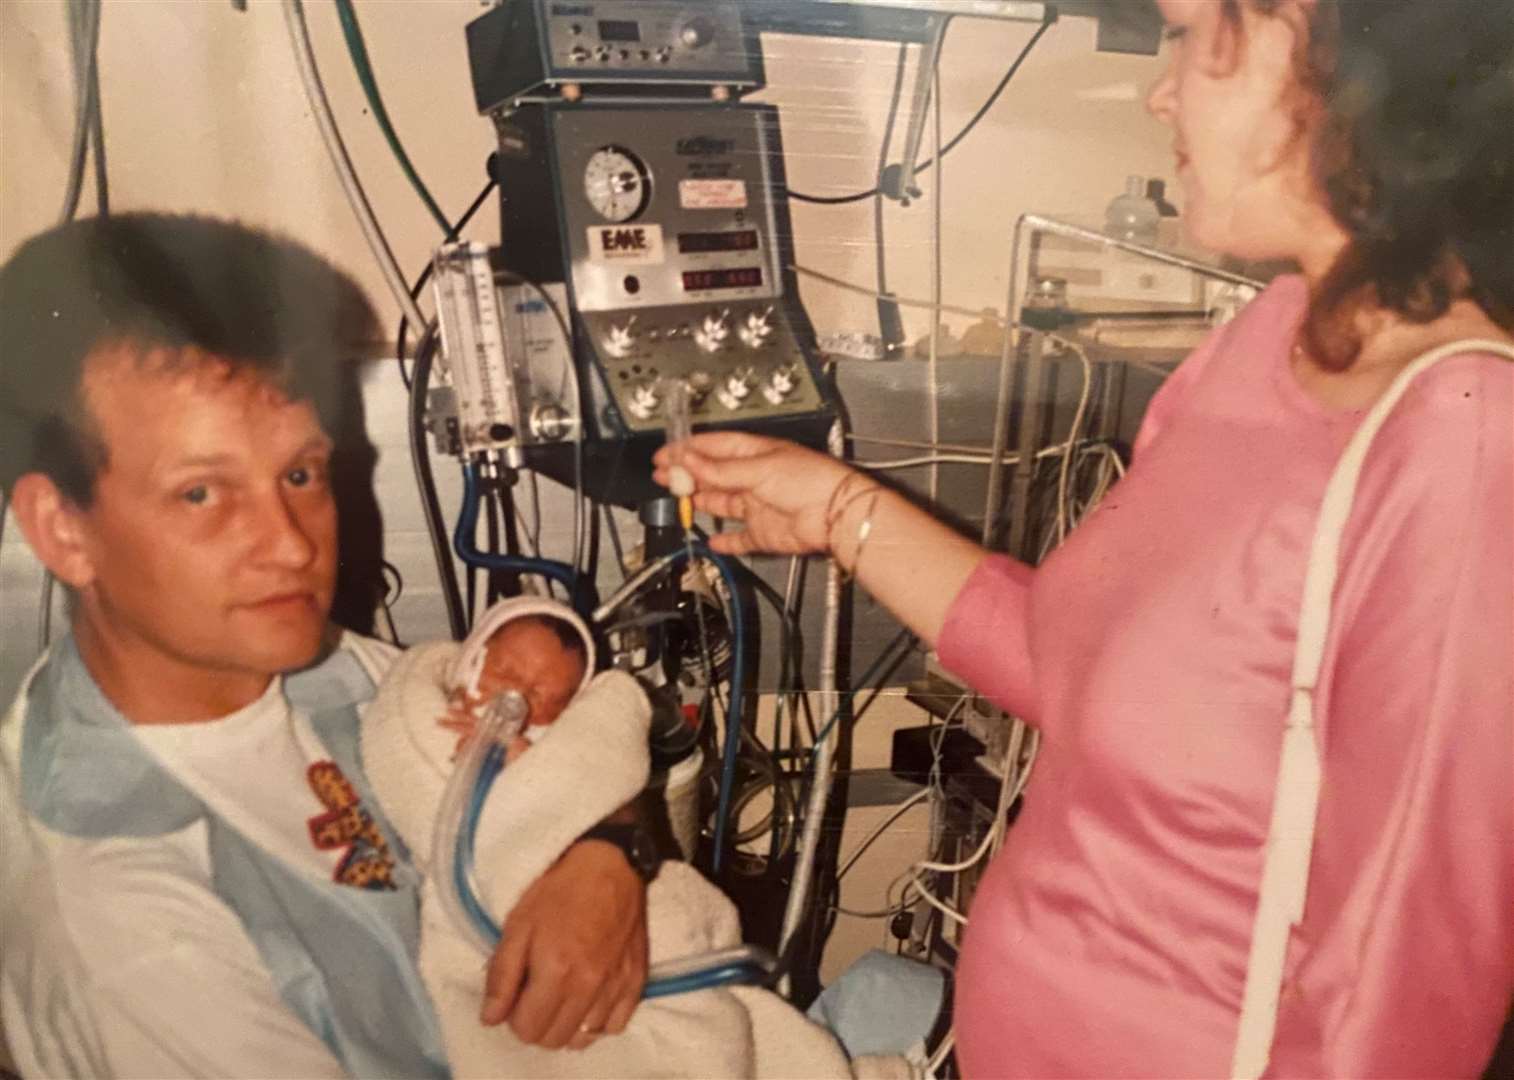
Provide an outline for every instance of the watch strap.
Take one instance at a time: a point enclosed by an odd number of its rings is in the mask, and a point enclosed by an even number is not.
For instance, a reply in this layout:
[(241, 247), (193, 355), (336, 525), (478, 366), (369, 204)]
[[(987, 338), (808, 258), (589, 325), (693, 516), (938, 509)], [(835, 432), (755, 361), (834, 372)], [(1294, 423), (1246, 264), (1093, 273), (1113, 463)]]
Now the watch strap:
[(613, 844), (623, 852), (631, 866), (644, 881), (650, 883), (656, 875), (661, 863), (661, 857), (651, 833), (641, 823), (622, 823), (604, 822), (591, 827), (579, 836), (578, 840), (602, 840)]

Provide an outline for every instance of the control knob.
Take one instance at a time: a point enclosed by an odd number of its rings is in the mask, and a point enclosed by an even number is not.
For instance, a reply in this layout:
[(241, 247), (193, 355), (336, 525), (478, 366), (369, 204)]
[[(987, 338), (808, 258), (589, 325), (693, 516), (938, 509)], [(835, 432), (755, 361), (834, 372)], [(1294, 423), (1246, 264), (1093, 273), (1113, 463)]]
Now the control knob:
[(729, 311), (724, 310), (707, 314), (695, 334), (696, 342), (707, 351), (713, 352), (720, 349), (730, 334)]
[(648, 420), (659, 414), (662, 402), (662, 393), (655, 379), (643, 379), (631, 385), (627, 401), (627, 408), (637, 419)]
[(611, 324), (604, 340), (606, 350), (612, 357), (621, 358), (631, 355), (639, 335), (635, 325), (636, 319), (634, 314), (625, 324)]
[(739, 328), (739, 335), (744, 344), (750, 348), (757, 348), (763, 345), (770, 337), (774, 329), (771, 322), (773, 308), (769, 307), (764, 310), (749, 312)]
[(686, 381), (688, 388), (689, 401), (691, 408), (698, 408), (708, 397), (714, 385), (714, 381), (710, 374), (702, 370), (695, 370), (688, 375)]
[(709, 19), (696, 15), (685, 22), (679, 32), (679, 40), (686, 47), (692, 49), (701, 47), (709, 43), (715, 35), (715, 28)]
[(799, 385), (797, 364), (789, 363), (777, 365), (771, 370), (762, 390), (763, 396), (773, 405), (780, 405), (791, 396)]
[(562, 440), (570, 434), (574, 422), (566, 409), (554, 402), (538, 402), (531, 410), (529, 421), (530, 430), (537, 440), (543, 442), (553, 442)]
[(743, 405), (758, 381), (757, 373), (749, 366), (742, 365), (737, 367), (730, 373), (717, 393), (718, 400), (729, 410), (737, 410)]

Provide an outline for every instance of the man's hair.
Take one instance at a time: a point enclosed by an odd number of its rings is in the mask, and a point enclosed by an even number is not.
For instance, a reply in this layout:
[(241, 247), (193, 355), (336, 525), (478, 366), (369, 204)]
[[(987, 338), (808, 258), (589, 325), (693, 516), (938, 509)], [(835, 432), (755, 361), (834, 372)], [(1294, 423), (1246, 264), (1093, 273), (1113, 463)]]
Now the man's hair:
[(18, 476), (33, 471), (47, 475), (65, 496), (83, 508), (91, 504), (95, 477), (106, 462), (106, 449), (92, 426), (80, 391), (87, 359), (103, 347), (124, 346), (142, 355), (195, 350), (273, 383), (293, 399), (311, 401), (327, 431), (335, 435), (342, 425), (345, 356), (377, 337), (375, 313), (356, 283), (317, 254), (288, 240), (230, 222), (203, 217), (134, 213), (71, 222), (30, 239), (0, 270), (0, 491), (8, 496)]

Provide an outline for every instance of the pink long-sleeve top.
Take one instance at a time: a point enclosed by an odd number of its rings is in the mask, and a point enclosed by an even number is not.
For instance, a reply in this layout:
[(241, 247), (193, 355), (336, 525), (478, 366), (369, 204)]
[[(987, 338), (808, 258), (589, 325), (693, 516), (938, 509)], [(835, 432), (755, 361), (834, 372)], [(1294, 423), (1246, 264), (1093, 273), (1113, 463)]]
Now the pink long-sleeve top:
[[(1282, 278), (1186, 361), (1151, 403), (1127, 478), (1038, 570), (996, 556), (984, 561), (953, 604), (938, 645), (942, 662), (996, 702), (1041, 727), (1045, 743), (1021, 814), (973, 900), (957, 977), (957, 1050), (966, 1076), (1211, 1077), (1229, 1074), (1280, 747), (1308, 546), (1326, 481), (1362, 413), (1329, 411), (1304, 393), (1291, 374), (1288, 351), (1308, 300), (1301, 278)], [(1269, 1076), (1476, 1076), (1487, 1062), (1514, 992), (1514, 363), (1491, 355), (1456, 355), (1419, 377), (1381, 431), (1366, 463), (1346, 531), (1321, 688), (1323, 787), (1305, 919), (1291, 941)]]

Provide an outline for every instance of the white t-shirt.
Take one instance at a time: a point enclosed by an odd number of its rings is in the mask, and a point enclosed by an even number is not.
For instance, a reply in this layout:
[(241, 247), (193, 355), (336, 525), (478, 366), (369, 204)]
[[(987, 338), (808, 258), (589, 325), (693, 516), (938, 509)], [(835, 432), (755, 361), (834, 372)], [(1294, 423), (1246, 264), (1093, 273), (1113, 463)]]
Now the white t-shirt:
[[(0, 727), (0, 1015), (13, 1056), (23, 1075), (339, 1077), (345, 1072), (326, 1046), (286, 1007), (237, 916), (213, 893), (204, 821), (160, 837), (89, 839), (61, 835), (29, 819), (20, 800), (19, 767), (24, 691)], [(381, 861), (356, 814), (344, 813), (342, 785), (306, 716), (286, 703), (278, 679), (259, 700), (229, 716), (206, 724), (136, 727), (151, 750), (177, 778), (247, 835), (287, 863), (326, 878), (374, 873)], [(397, 653), (385, 644), (346, 633), (341, 642), (377, 681)]]

